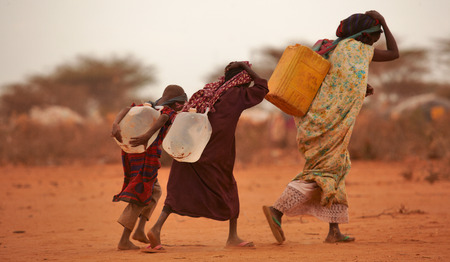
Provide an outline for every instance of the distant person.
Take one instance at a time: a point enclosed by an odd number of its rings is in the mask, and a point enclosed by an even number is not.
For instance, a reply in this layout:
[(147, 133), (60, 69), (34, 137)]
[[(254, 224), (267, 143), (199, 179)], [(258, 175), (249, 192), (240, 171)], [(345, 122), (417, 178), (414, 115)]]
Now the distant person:
[[(225, 69), (225, 75), (216, 82), (208, 84), (202, 89), (196, 92), (182, 110), (187, 111), (191, 108), (196, 108), (197, 112), (202, 113), (209, 107), (208, 117), (212, 127), (212, 134), (198, 162), (192, 163), (173, 161), (167, 187), (167, 195), (164, 208), (158, 220), (147, 234), (152, 246), (141, 251), (146, 252), (159, 252), (165, 250), (161, 245), (160, 235), (162, 226), (171, 213), (193, 217), (203, 217), (221, 221), (229, 221), (229, 231), (226, 247), (253, 247), (254, 243), (240, 239), (237, 233), (237, 221), (239, 214), (239, 199), (237, 186), (233, 172), (235, 160), (235, 133), (237, 124), (241, 114), (244, 110), (260, 103), (268, 92), (267, 81), (256, 74), (247, 62), (232, 62)], [(251, 80), (255, 83), (250, 86)]]
[[(309, 214), (329, 223), (329, 231), (325, 241), (330, 243), (355, 241), (355, 238), (342, 234), (339, 228), (339, 224), (348, 222), (348, 205), (345, 184), (345, 179), (351, 167), (349, 154), (347, 149), (355, 122), (363, 103), (364, 97), (373, 93), (373, 89), (367, 84), (368, 70), (370, 61), (389, 61), (399, 58), (399, 53), (396, 42), (382, 15), (375, 11), (369, 11), (364, 14), (355, 14), (342, 21), (337, 29), (338, 41), (333, 42), (328, 40), (319, 42), (313, 49), (325, 57), (329, 57), (331, 67), (320, 88), (309, 110), (305, 116), (295, 118), (297, 129), (297, 140), (299, 149), (304, 155), (306, 161), (303, 171), (292, 180), (272, 206), (263, 206), (264, 213), (274, 236), (280, 245), (285, 239), (284, 233), (281, 227), (282, 218), (284, 214), (291, 216)], [(373, 44), (378, 41), (384, 28), (387, 50), (374, 49)]]
[[(145, 134), (130, 139), (130, 144), (134, 147), (141, 145), (146, 146), (149, 140), (155, 132), (158, 132), (156, 139), (143, 153), (127, 153), (122, 150), (122, 158), (124, 173), (124, 183), (121, 192), (113, 197), (113, 202), (124, 201), (129, 203), (117, 221), (124, 227), (118, 246), (119, 250), (140, 249), (130, 241), (130, 236), (139, 217), (139, 222), (133, 235), (133, 239), (137, 240), (144, 243), (149, 243), (145, 233), (145, 224), (149, 219), (161, 195), (161, 188), (157, 180), (158, 170), (161, 166), (159, 159), (161, 155), (161, 144), (177, 112), (188, 99), (182, 87), (175, 85), (170, 85), (165, 88), (162, 97), (153, 104), (153, 106), (162, 106), (159, 116)], [(112, 129), (112, 136), (116, 138), (119, 142), (122, 142), (121, 130), (119, 124), (134, 104), (132, 106), (124, 108), (116, 117)]]

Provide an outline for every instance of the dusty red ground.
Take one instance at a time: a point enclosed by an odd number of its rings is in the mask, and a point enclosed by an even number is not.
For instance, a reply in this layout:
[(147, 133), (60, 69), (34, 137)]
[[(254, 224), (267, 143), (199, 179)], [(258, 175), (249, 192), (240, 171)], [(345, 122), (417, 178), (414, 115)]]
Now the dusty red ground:
[[(241, 238), (255, 242), (256, 249), (224, 249), (228, 227), (228, 223), (199, 218), (170, 216), (163, 230), (162, 241), (169, 253), (161, 254), (148, 254), (137, 251), (118, 251), (116, 247), (122, 230), (116, 220), (126, 204), (111, 202), (112, 196), (120, 191), (122, 180), (121, 165), (83, 167), (79, 166), (29, 168), (0, 167), (0, 261), (143, 261), (147, 260), (162, 261), (176, 260), (187, 261), (450, 261), (450, 230), (447, 226), (449, 219), (450, 181), (439, 181), (431, 184), (420, 179), (405, 180), (401, 174), (407, 167), (401, 163), (365, 162), (354, 162), (347, 184), (350, 206), (350, 223), (341, 226), (341, 231), (357, 238), (356, 242), (347, 244), (323, 244), (329, 225), (311, 217), (285, 218), (283, 227), (288, 240), (282, 245), (276, 245), (260, 207), (265, 204), (272, 204), (282, 191), (285, 185), (300, 169), (302, 165), (284, 166), (261, 166), (244, 169), (237, 168), (235, 174), (239, 185), (241, 204), (241, 213), (238, 227)], [(159, 175), (164, 191), (169, 169), (163, 167)], [(147, 227), (154, 223), (161, 210), (161, 201)]]

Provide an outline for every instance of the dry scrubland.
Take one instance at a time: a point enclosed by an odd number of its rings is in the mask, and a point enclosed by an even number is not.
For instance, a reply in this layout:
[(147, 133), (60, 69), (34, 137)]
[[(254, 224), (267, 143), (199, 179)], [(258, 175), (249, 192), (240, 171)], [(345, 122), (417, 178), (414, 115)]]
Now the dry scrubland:
[[(116, 247), (122, 228), (116, 221), (126, 203), (112, 203), (112, 196), (120, 190), (122, 182), (119, 148), (109, 135), (113, 115), (103, 122), (79, 124), (71, 123), (49, 126), (38, 125), (23, 114), (12, 118), (10, 125), (1, 126), (0, 164), (0, 261), (134, 261), (150, 259), (161, 261), (366, 261), (450, 261), (450, 231), (447, 225), (450, 217), (450, 209), (445, 205), (450, 199), (449, 182), (450, 166), (450, 115), (434, 120), (415, 114), (394, 121), (372, 113), (363, 111), (357, 121), (350, 147), (353, 164), (347, 183), (350, 205), (350, 223), (341, 227), (342, 231), (355, 237), (357, 242), (349, 244), (323, 244), (328, 225), (312, 217), (285, 218), (283, 226), (288, 240), (284, 245), (276, 245), (261, 210), (262, 205), (273, 203), (291, 178), (301, 170), (303, 161), (296, 149), (295, 128), (291, 120), (278, 122), (270, 118), (266, 121), (254, 123), (245, 118), (239, 124), (237, 132), (237, 160), (235, 173), (240, 192), (241, 210), (238, 229), (241, 237), (255, 242), (257, 248), (232, 250), (224, 248), (228, 227), (227, 223), (205, 219), (171, 216), (163, 229), (162, 239), (169, 252), (165, 254), (146, 254), (136, 251), (117, 251)], [(164, 197), (171, 159), (163, 154), (160, 181), (163, 186)], [(160, 203), (146, 228), (154, 223), (162, 207)]]
[[(169, 253), (161, 254), (147, 254), (136, 251), (117, 251), (116, 246), (123, 227), (115, 222), (126, 203), (111, 203), (112, 195), (120, 191), (122, 176), (120, 164), (96, 165), (88, 166), (74, 165), (47, 167), (1, 167), (0, 186), (0, 261), (193, 261), (394, 261), (450, 261), (450, 230), (448, 226), (450, 211), (445, 204), (450, 200), (449, 181), (439, 180), (429, 184), (422, 173), (414, 173), (411, 179), (405, 179), (403, 174), (408, 162), (355, 161), (347, 183), (350, 205), (350, 223), (341, 226), (342, 231), (355, 237), (358, 241), (348, 244), (326, 244), (322, 242), (327, 232), (327, 224), (308, 216), (284, 219), (284, 229), (288, 240), (282, 245), (277, 245), (266, 222), (260, 206), (272, 203), (282, 191), (285, 185), (299, 170), (301, 162), (294, 164), (289, 161), (282, 165), (276, 164), (252, 166), (237, 166), (236, 177), (240, 189), (241, 211), (238, 230), (243, 239), (254, 241), (256, 249), (224, 249), (228, 227), (227, 223), (200, 218), (170, 216), (163, 230), (162, 239)], [(160, 173), (160, 179), (164, 192), (169, 170), (165, 166)], [(157, 215), (148, 222), (147, 228), (155, 222)], [(154, 213), (159, 215), (161, 203)]]
[[(69, 164), (107, 164), (120, 163), (120, 156), (118, 147), (110, 136), (110, 127), (115, 115), (109, 115), (106, 120), (93, 123), (88, 122), (83, 124), (69, 123), (50, 125), (42, 125), (33, 121), (26, 115), (20, 115), (11, 119), (9, 124), (0, 126), (0, 136), (4, 138), (0, 142), (0, 163), (4, 165), (32, 165), (39, 166)], [(425, 115), (415, 112), (395, 120), (381, 116), (370, 111), (363, 111), (358, 118), (353, 134), (349, 149), (352, 160), (376, 160), (399, 161), (407, 159), (434, 160), (450, 163), (450, 113), (434, 120), (430, 119)], [(261, 122), (252, 122), (246, 118), (240, 121), (237, 130), (237, 161), (240, 165), (290, 161), (298, 157), (297, 148), (295, 140), (296, 131), (292, 118), (286, 118), (281, 122), (275, 120), (275, 114)], [(171, 159), (165, 153), (162, 159), (163, 166), (169, 166)], [(438, 174), (442, 178), (449, 175), (443, 174)]]

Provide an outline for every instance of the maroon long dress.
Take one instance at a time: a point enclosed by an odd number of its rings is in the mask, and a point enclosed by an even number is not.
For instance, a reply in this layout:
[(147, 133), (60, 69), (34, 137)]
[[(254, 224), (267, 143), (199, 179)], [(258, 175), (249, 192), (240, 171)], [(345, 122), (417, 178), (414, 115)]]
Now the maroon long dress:
[(237, 185), (233, 173), (235, 158), (235, 132), (240, 115), (244, 110), (260, 103), (268, 92), (267, 81), (257, 79), (251, 87), (233, 87), (224, 92), (214, 105), (216, 112), (207, 114), (212, 127), (212, 135), (199, 160), (194, 163), (189, 163), (173, 161), (167, 186), (167, 195), (165, 203), (174, 213), (194, 217), (204, 217), (222, 221), (237, 218), (239, 214), (239, 201)]

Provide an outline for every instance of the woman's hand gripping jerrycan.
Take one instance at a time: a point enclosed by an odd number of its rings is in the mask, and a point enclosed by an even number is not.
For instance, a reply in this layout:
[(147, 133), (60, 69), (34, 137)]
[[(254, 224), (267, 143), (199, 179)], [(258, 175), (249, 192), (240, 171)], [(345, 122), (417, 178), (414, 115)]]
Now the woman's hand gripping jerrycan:
[(123, 143), (121, 143), (114, 138), (118, 145), (127, 153), (142, 153), (153, 143), (157, 136), (159, 132), (159, 130), (155, 132), (155, 133), (149, 140), (145, 148), (143, 144), (136, 147), (132, 147), (129, 142), (131, 137), (136, 137), (142, 135), (149, 130), (152, 125), (160, 115), (160, 112), (156, 110), (150, 105), (145, 103), (143, 106), (135, 106), (131, 108), (119, 124), (121, 130), (121, 134)]
[(212, 132), (212, 128), (207, 115), (209, 108), (203, 113), (197, 113), (194, 111), (184, 112), (178, 113), (175, 119), (162, 143), (164, 149), (171, 157), (180, 162), (188, 162), (192, 163), (198, 161), (204, 149), (209, 141)]

